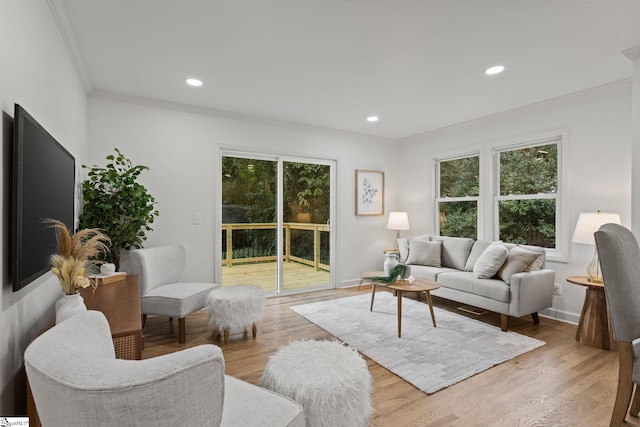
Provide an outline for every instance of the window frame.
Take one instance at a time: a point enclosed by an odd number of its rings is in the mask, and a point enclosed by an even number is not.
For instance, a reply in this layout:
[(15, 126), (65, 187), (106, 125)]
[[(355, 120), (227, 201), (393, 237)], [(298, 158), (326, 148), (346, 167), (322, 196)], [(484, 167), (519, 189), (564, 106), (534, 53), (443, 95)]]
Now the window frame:
[[(435, 216), (435, 230), (436, 234), (440, 235), (440, 221), (439, 217), (440, 211), (439, 207), (440, 203), (455, 202), (476, 201), (477, 217), (476, 231), (479, 236), (482, 222), (481, 219), (482, 193), (483, 183), (482, 175), (483, 163), (481, 150), (477, 150), (453, 156), (446, 156), (435, 158), (435, 171), (436, 179), (434, 180), (435, 184), (434, 212)], [(479, 177), (478, 175), (479, 185), (479, 191), (477, 196), (449, 197), (441, 197), (441, 183), (440, 181), (441, 163), (451, 161), (467, 158), (478, 157)]]
[[(491, 197), (491, 215), (493, 220), (492, 229), (493, 240), (498, 240), (500, 231), (499, 216), (499, 202), (505, 200), (555, 199), (556, 203), (555, 230), (555, 248), (546, 248), (547, 260), (554, 261), (567, 261), (567, 246), (568, 230), (564, 206), (564, 201), (566, 192), (565, 179), (566, 174), (565, 153), (567, 139), (564, 131), (546, 135), (541, 135), (519, 138), (519, 142), (504, 143), (492, 146), (491, 169), (493, 173)], [(500, 195), (500, 153), (551, 144), (557, 144), (557, 193), (546, 193), (511, 195)]]
[[(508, 150), (548, 144), (554, 142), (558, 144), (558, 186), (556, 196), (556, 248), (546, 248), (546, 261), (566, 263), (569, 257), (569, 248), (570, 228), (567, 205), (567, 199), (570, 188), (568, 179), (570, 167), (568, 152), (570, 145), (569, 133), (567, 129), (552, 129), (552, 130), (485, 142), (474, 146), (467, 145), (458, 149), (450, 149), (432, 155), (433, 175), (433, 208), (432, 213), (433, 229), (436, 234), (440, 234), (439, 211), (439, 202), (444, 201), (463, 201), (467, 198), (440, 198), (440, 162), (474, 156), (480, 156), (480, 187), (478, 205), (478, 234), (476, 238), (482, 240), (497, 240), (499, 233), (498, 203), (496, 199), (499, 195), (498, 191), (499, 169), (497, 153)], [(532, 198), (540, 198), (537, 194)]]

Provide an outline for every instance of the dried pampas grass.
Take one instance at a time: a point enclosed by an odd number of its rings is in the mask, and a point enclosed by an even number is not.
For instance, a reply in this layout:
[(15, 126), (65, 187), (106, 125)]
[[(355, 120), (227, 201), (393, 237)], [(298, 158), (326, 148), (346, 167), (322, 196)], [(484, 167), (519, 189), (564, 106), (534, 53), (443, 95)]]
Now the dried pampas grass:
[(43, 220), (50, 228), (54, 228), (56, 234), (58, 253), (51, 256), (52, 271), (59, 279), (64, 292), (69, 295), (77, 293), (80, 288), (85, 288), (90, 285), (90, 281), (85, 275), (86, 270), (89, 265), (96, 263), (93, 259), (101, 253), (108, 251), (109, 237), (104, 234), (97, 229), (86, 229), (80, 230), (72, 235), (62, 221), (51, 219)]

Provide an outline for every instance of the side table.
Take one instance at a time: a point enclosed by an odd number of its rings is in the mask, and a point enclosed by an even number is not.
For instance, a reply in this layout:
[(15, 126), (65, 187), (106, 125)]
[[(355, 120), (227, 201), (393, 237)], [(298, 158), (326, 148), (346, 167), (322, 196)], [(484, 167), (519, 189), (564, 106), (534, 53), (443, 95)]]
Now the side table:
[(586, 276), (568, 276), (565, 281), (586, 287), (585, 299), (575, 338), (577, 341), (592, 347), (607, 350), (617, 351), (617, 346), (615, 341), (605, 296), (603, 283), (590, 282)]

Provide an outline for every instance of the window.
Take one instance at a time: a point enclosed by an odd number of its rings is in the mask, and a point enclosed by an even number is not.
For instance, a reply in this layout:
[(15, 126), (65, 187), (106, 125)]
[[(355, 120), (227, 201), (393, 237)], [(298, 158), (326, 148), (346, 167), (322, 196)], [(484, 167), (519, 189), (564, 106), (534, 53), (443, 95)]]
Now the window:
[(498, 225), (498, 234), (497, 238), (506, 242), (535, 245), (547, 248), (556, 248), (556, 229), (558, 209), (558, 140), (550, 143), (525, 147), (507, 149), (496, 152), (496, 158), (498, 173), (494, 212)]
[(447, 236), (477, 238), (478, 232), (478, 203), (480, 192), (479, 154), (471, 156), (448, 160), (441, 160), (437, 162), (438, 178), (438, 188), (436, 201), (438, 218), (438, 229), (440, 235)]
[(567, 258), (568, 222), (563, 210), (564, 184), (563, 150), (567, 149), (565, 132), (559, 131), (531, 136), (526, 140), (512, 140), (478, 146), (476, 152), (456, 153), (448, 152), (445, 156), (435, 159), (434, 224), (436, 233), (443, 236), (467, 237), (475, 239), (500, 240), (510, 243), (535, 245), (547, 248), (548, 259), (561, 261)]

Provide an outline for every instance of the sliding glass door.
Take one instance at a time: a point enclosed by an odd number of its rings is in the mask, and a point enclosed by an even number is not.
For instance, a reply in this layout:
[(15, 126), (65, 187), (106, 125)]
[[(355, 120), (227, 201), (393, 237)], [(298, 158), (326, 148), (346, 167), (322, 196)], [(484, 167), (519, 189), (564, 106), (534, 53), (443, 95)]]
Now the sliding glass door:
[(302, 158), (292, 158), (252, 155), (234, 152), (223, 152), (221, 159), (221, 255), (221, 279), (223, 287), (238, 284), (255, 284), (270, 293), (298, 292), (306, 290), (331, 287), (333, 283), (331, 269), (334, 240), (332, 224), (334, 169), (334, 162)]

